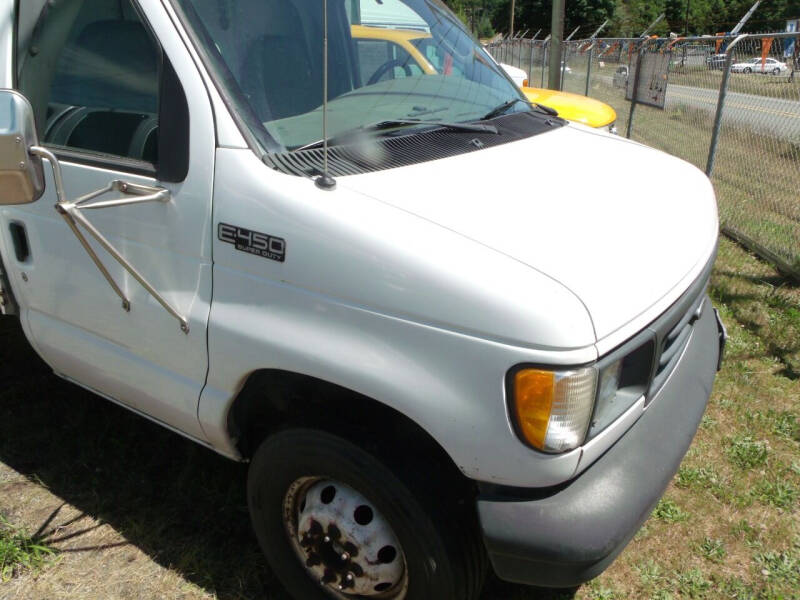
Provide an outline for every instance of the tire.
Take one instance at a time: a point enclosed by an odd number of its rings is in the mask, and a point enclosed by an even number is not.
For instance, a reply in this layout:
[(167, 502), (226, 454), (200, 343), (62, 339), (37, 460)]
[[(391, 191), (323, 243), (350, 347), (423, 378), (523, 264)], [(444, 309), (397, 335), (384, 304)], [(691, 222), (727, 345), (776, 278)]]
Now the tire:
[(779, 68), (775, 68), (772, 72), (774, 76), (778, 76), (780, 74), (780, 70)]
[[(448, 499), (446, 487), (432, 484), (438, 478), (422, 475), (400, 478), (374, 456), (347, 440), (322, 431), (307, 429), (291, 429), (272, 435), (258, 449), (249, 467), (247, 493), (252, 522), (260, 545), (274, 573), (292, 597), (301, 600), (376, 598), (383, 600), (476, 600), (483, 584), (487, 562), (471, 501), (459, 503), (457, 498)], [(395, 548), (393, 538), (399, 546), (396, 553), (375, 567), (375, 559), (388, 547)], [(370, 506), (371, 521), (366, 525), (358, 518), (364, 503)], [(335, 587), (342, 584), (354, 586), (349, 595), (337, 592)], [(382, 548), (376, 555), (370, 546), (377, 537)], [(372, 527), (383, 533), (357, 531), (359, 527)], [(393, 569), (388, 575), (374, 570)], [(308, 569), (300, 556), (313, 564)], [(357, 584), (362, 593), (353, 595)], [(354, 497), (359, 507), (352, 511)], [(372, 563), (364, 560), (372, 554)], [(326, 576), (335, 579), (323, 583)]]
[(753, 73), (752, 72), (752, 68), (748, 67), (744, 69), (744, 73), (747, 74)]

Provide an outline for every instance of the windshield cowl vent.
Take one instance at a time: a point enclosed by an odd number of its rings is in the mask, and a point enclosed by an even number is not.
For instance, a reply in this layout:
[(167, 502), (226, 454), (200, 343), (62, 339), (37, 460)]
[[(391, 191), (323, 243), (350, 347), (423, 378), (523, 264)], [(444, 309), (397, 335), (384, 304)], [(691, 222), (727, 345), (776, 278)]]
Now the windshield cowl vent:
[[(532, 112), (505, 115), (492, 120), (500, 133), (456, 131), (444, 128), (377, 137), (361, 142), (329, 146), (329, 174), (334, 177), (354, 175), (396, 168), (454, 156), (516, 141), (554, 130), (564, 125), (567, 121)], [(264, 161), (267, 165), (283, 173), (305, 177), (314, 177), (322, 174), (324, 155), (322, 148), (265, 154)]]

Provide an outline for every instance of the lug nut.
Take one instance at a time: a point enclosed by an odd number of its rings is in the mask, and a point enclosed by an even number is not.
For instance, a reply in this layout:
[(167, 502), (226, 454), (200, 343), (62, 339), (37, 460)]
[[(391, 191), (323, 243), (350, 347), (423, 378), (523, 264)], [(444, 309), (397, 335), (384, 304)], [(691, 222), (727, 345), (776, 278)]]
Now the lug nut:
[(324, 536), (323, 541), (323, 542), (327, 544), (331, 542), (331, 538), (328, 536)]
[(350, 582), (353, 581), (354, 577), (353, 574), (348, 572), (345, 578), (346, 580)]
[(342, 561), (347, 561), (350, 559), (350, 555), (346, 552), (343, 552), (340, 557)]

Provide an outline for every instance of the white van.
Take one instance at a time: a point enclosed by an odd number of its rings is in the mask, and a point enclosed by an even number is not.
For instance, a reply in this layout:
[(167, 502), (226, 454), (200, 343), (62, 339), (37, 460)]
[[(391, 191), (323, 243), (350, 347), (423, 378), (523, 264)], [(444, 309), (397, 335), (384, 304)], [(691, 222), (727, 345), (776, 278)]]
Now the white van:
[[(395, 77), (392, 54), (379, 61), (368, 40), (354, 44), (345, 2), (312, 0), (0, 0), (0, 297), (4, 313), (17, 316), (33, 348), (59, 375), (236, 461), (249, 461), (248, 497), (252, 522), (271, 569), (294, 598), (475, 600), (490, 565), (501, 579), (543, 586), (571, 586), (594, 577), (613, 561), (644, 521), (672, 478), (699, 425), (719, 363), (725, 333), (705, 293), (717, 245), (718, 223), (714, 191), (705, 175), (688, 164), (642, 145), (566, 121), (529, 102), (440, 0), (403, 0), (402, 4), (426, 23), (444, 61), (443, 73)], [(371, 6), (375, 18), (396, 19), (387, 0)], [(381, 76), (361, 71), (367, 56)], [(626, 178), (610, 177), (626, 164)]]

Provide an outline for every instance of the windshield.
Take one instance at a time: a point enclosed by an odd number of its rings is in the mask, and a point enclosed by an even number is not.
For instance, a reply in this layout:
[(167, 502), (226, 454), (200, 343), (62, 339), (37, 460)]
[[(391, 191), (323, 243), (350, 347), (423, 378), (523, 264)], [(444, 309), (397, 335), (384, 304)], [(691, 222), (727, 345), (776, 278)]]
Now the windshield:
[[(518, 89), (441, 0), (328, 0), (329, 93), (328, 136), (334, 141), (337, 135), (389, 121), (405, 120), (458, 123), (476, 121), (510, 100), (523, 100), (508, 107), (507, 113), (532, 110)], [(322, 139), (323, 61), (323, 0), (178, 0), (226, 92), (265, 149), (298, 149)]]

